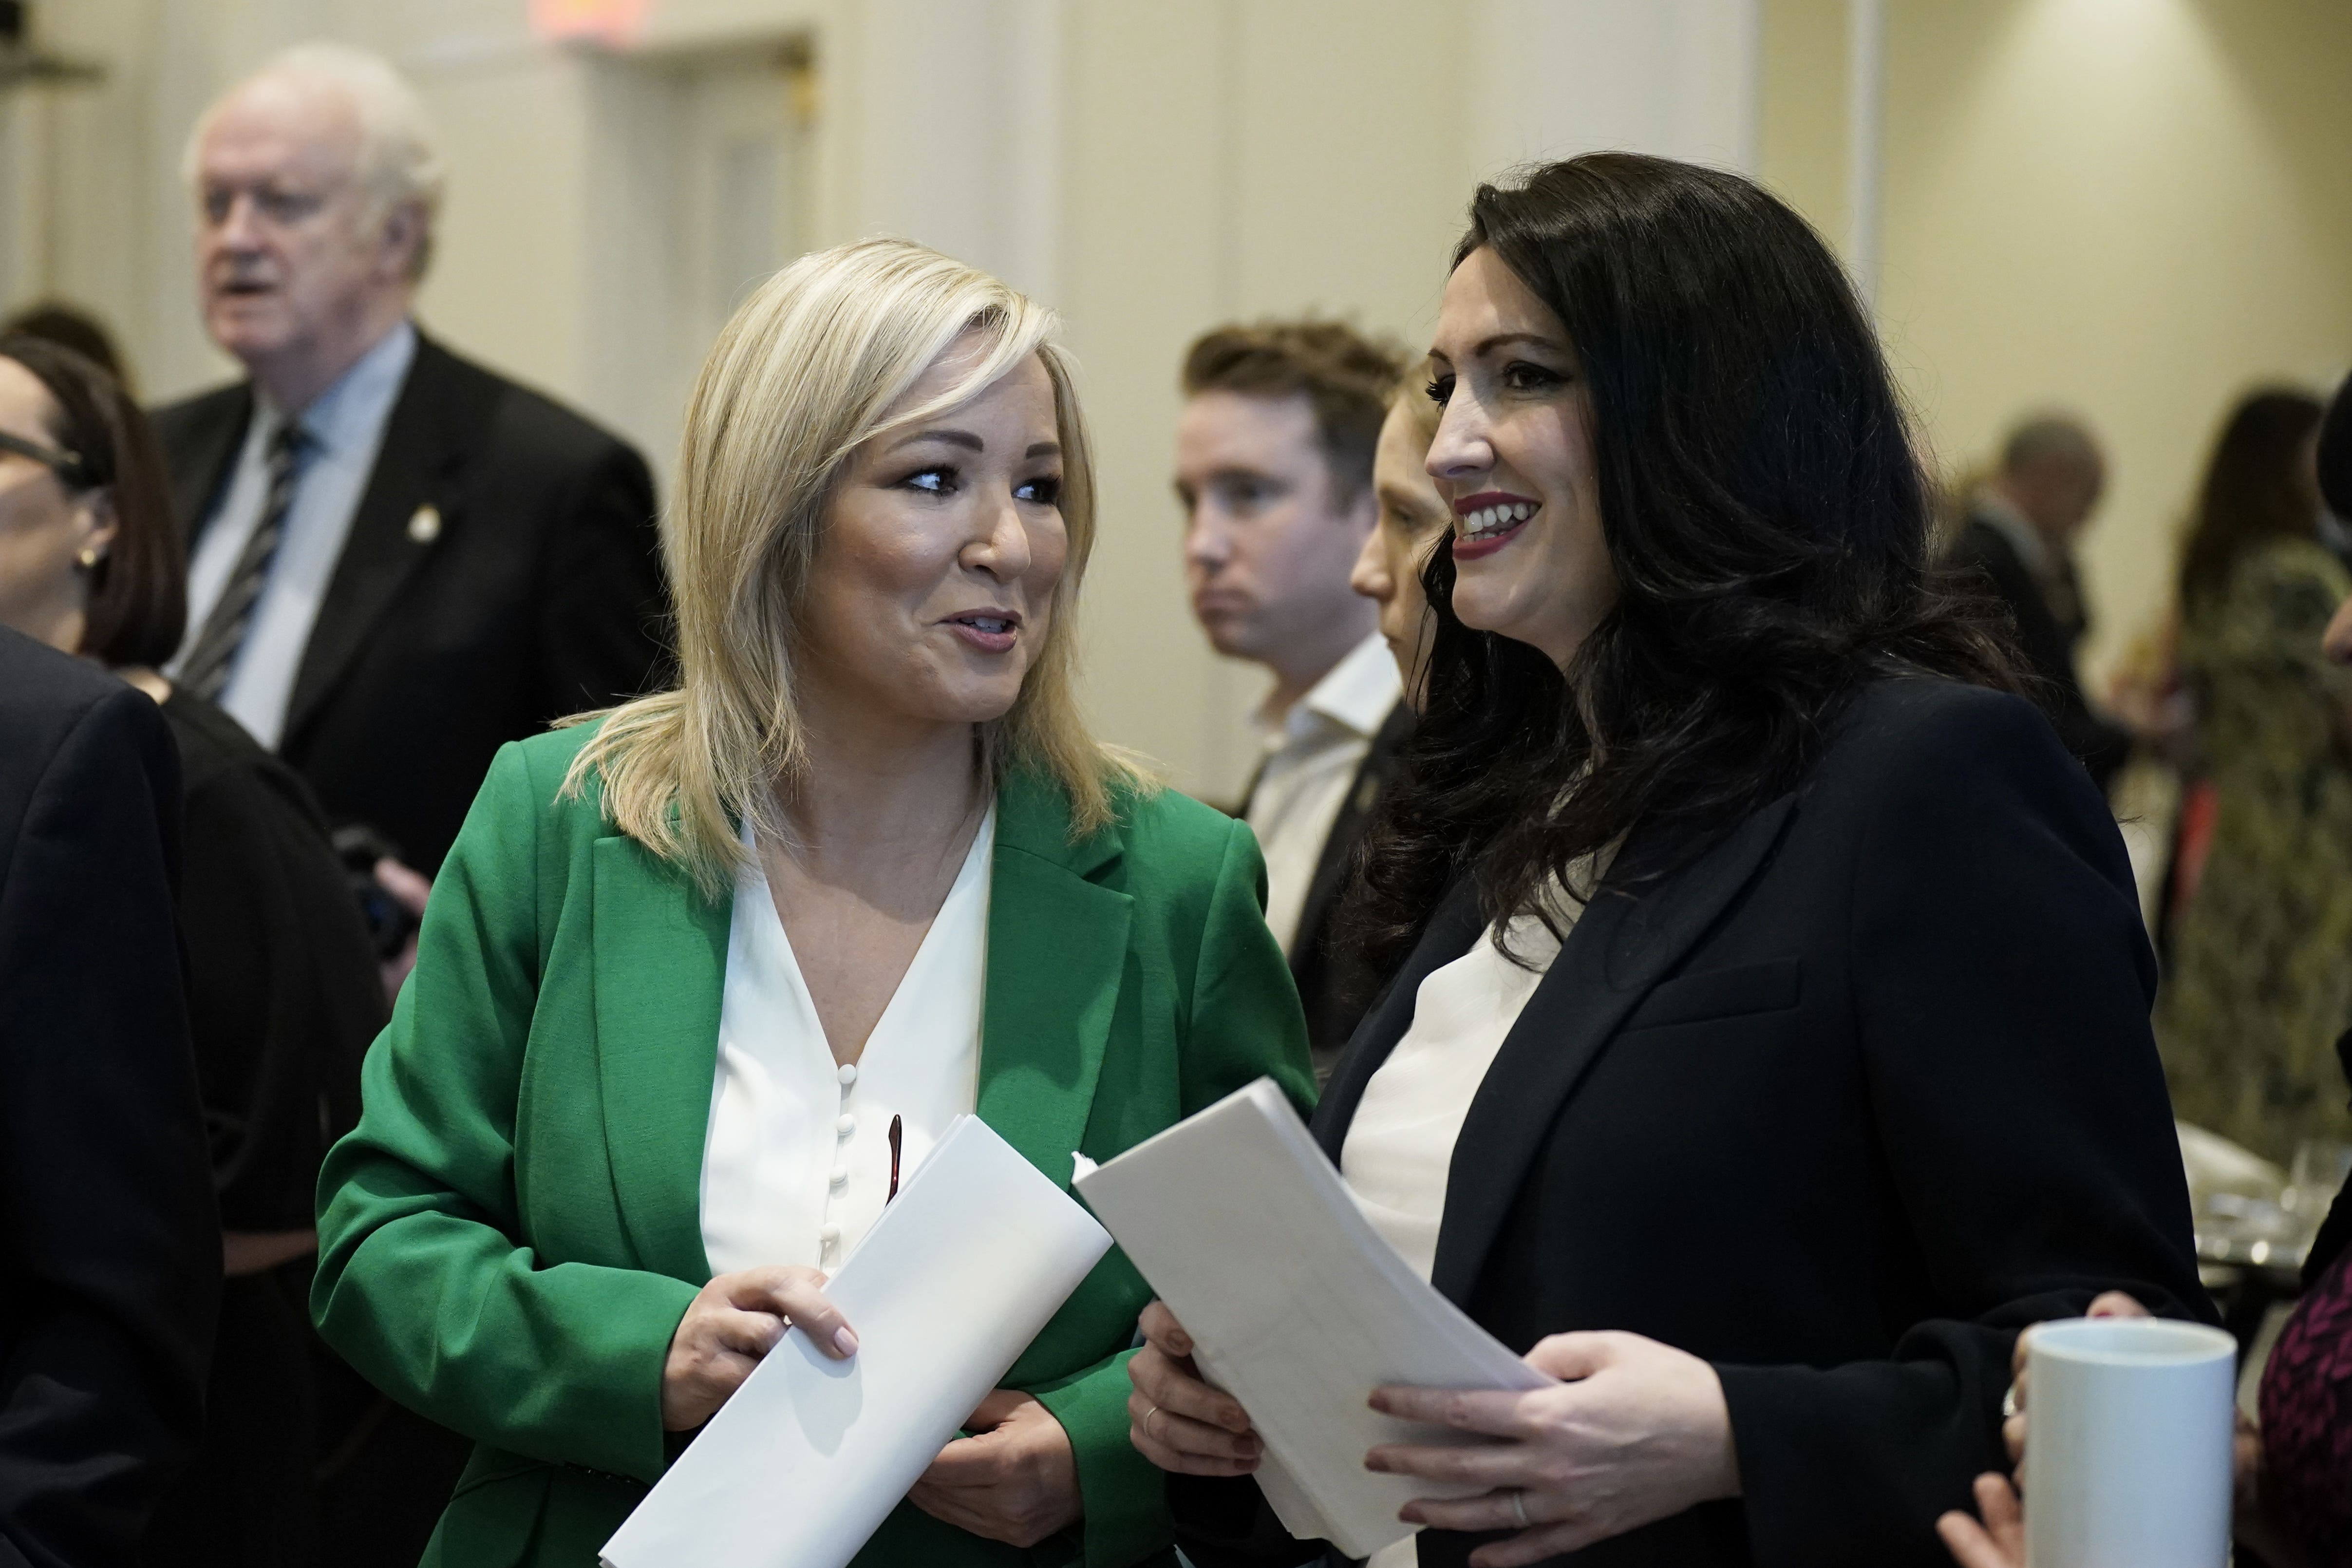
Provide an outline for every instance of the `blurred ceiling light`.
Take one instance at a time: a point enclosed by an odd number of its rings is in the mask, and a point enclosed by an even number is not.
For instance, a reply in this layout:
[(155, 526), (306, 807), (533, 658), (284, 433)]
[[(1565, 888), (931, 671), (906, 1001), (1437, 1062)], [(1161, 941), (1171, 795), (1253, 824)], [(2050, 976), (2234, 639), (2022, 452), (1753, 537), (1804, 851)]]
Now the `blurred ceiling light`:
[(620, 47), (638, 40), (652, 0), (530, 0), (530, 23), (534, 35), (550, 41), (585, 40)]

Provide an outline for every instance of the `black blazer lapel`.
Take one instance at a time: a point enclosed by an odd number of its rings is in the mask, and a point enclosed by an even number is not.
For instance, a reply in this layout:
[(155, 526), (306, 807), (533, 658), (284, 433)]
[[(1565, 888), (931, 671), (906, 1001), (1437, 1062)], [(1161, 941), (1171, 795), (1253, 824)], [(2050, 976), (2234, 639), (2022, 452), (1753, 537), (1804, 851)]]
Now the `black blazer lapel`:
[(1486, 922), (1480, 911), (1475, 879), (1466, 876), (1457, 879), (1442, 898), (1420, 941), (1355, 1032), (1319, 1100), (1309, 1128), (1337, 1167), (1347, 1131), (1368, 1082), (1412, 1024), (1419, 985), (1432, 972), (1463, 955), (1484, 932)]
[(1328, 960), (1324, 951), (1327, 926), (1353, 870), (1355, 852), (1380, 796), (1397, 772), (1402, 745), (1411, 734), (1417, 717), (1409, 703), (1400, 700), (1385, 720), (1350, 782), (1349, 791), (1323, 844), (1292, 945), (1290, 963), (1295, 978), (1305, 990), (1310, 972)]
[[(314, 625), (290, 697), (285, 734), (296, 736), (351, 661), (403, 584), (443, 537), (463, 523), (457, 477), (492, 414), (483, 388), (455, 358), (420, 333), (415, 359), (389, 418), (379, 453)], [(428, 504), (439, 512), (439, 526), (421, 539), (412, 534), (411, 520)]]
[(1474, 1098), (1454, 1145), (1432, 1282), (1456, 1303), (1465, 1301), (1530, 1164), (1565, 1103), (1624, 1019), (1701, 937), (1764, 863), (1791, 814), (1793, 794), (1759, 809), (1694, 861), (1635, 897), (1611, 891), (1670, 847), (1645, 843), (1637, 832), (1510, 1031)]

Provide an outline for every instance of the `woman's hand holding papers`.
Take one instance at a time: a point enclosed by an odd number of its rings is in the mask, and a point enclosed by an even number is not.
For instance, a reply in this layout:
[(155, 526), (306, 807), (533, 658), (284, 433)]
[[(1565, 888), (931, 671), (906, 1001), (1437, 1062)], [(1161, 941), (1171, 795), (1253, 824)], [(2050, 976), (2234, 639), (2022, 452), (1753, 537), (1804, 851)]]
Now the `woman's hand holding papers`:
[(1518, 1534), (1477, 1549), (1468, 1560), (1476, 1568), (1509, 1568), (1549, 1559), (1685, 1510), (1699, 1502), (1740, 1495), (1740, 1483), (1727, 1402), (1713, 1367), (1696, 1356), (1639, 1335), (1613, 1331), (1570, 1333), (1545, 1338), (1525, 1358), (1529, 1364), (1564, 1382), (1529, 1393), (1386, 1387), (1374, 1391), (1370, 1404), (1384, 1414), (1502, 1440), (1479, 1447), (1381, 1446), (1366, 1458), (1371, 1469), (1493, 1489), (1483, 1495), (1455, 1500), (1417, 1499), (1400, 1516), (1412, 1522), (1454, 1531), (1520, 1530)]
[(1193, 1342), (1166, 1306), (1156, 1300), (1145, 1309), (1140, 1321), (1147, 1343), (1129, 1362), (1129, 1373), (1135, 1391), (1129, 1401), (1131, 1442), (1145, 1458), (1163, 1471), (1228, 1478), (1255, 1471), (1264, 1450), (1240, 1403), (1202, 1381), (1192, 1359)]
[(717, 1276), (700, 1289), (673, 1333), (661, 1381), (661, 1414), (666, 1430), (690, 1431), (709, 1421), (792, 1325), (799, 1325), (823, 1352), (837, 1360), (856, 1352), (858, 1341), (840, 1313), (821, 1292), (826, 1276), (806, 1266), (763, 1267)]
[(991, 1393), (965, 1425), (974, 1435), (950, 1442), (908, 1494), (909, 1500), (933, 1517), (972, 1533), (1027, 1550), (1080, 1519), (1082, 1503), (1074, 1453), (1068, 1436), (1055, 1417), (1034, 1395), (1001, 1388)]

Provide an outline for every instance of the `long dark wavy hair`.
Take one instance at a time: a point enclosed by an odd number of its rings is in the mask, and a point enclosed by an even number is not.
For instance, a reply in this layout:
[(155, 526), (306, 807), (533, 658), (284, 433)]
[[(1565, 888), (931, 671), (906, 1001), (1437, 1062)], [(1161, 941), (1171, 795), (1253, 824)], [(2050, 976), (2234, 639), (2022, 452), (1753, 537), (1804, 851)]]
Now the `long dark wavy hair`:
[(1558, 316), (1580, 358), (1589, 394), (1601, 522), (1621, 596), (1563, 672), (1531, 646), (1465, 627), (1453, 613), (1451, 539), (1440, 543), (1423, 579), (1435, 619), (1423, 721), (1372, 832), (1353, 913), (1356, 933), (1382, 973), (1401, 963), (1446, 886), (1471, 872), (1488, 919), (1547, 910), (1555, 878), (1580, 898), (1577, 865), (1640, 826), (1726, 826), (1796, 784), (1845, 701), (1874, 678), (1908, 671), (2017, 689), (2003, 644), (1972, 601), (1944, 591), (1930, 566), (1931, 492), (1874, 331), (1836, 259), (1800, 216), (1751, 182), (1732, 174), (1647, 156), (1605, 153), (1542, 166), (1477, 192), (1453, 264), (1486, 247)]
[(2322, 502), (2304, 455), (2322, 424), (2326, 407), (2315, 397), (2294, 388), (2272, 388), (2251, 393), (2237, 405), (2223, 424), (2200, 486), (2197, 506), (2182, 553), (2179, 591), (2184, 610), (2193, 612), (2221, 596), (2232, 568), (2246, 551), (2273, 538), (2315, 538)]

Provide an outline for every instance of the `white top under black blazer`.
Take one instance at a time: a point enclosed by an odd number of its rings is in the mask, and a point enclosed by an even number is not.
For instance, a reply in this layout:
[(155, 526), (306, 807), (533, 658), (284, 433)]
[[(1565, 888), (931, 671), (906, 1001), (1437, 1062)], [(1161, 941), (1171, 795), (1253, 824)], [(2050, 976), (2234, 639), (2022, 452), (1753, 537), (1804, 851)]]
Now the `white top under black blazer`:
[[(1717, 1366), (1729, 1407), (1744, 1492), (1560, 1560), (1596, 1564), (1947, 1565), (1932, 1525), (1939, 1510), (1968, 1506), (1974, 1475), (2007, 1467), (1998, 1430), (2015, 1331), (2034, 1320), (2077, 1314), (2100, 1289), (2127, 1289), (2159, 1312), (2211, 1316), (2197, 1278), (2185, 1185), (2147, 1014), (2157, 978), (2124, 846), (2102, 798), (2040, 713), (2020, 698), (1927, 678), (1882, 680), (1855, 698), (1800, 787), (1700, 842), (1638, 828), (1485, 1075), (1454, 1149), (1432, 1280), (1515, 1350), (1570, 1330), (1631, 1330), (1693, 1352)], [(1486, 922), (1466, 885), (1450, 893), (1349, 1046), (1314, 1122), (1335, 1162), (1367, 1081), (1407, 1027), (1420, 980), (1476, 941)], [(1171, 1479), (1181, 1543), (1200, 1568), (1300, 1562), (1249, 1482)], [(1423, 1564), (1458, 1564), (1484, 1537), (1430, 1531), (1420, 1537)]]

